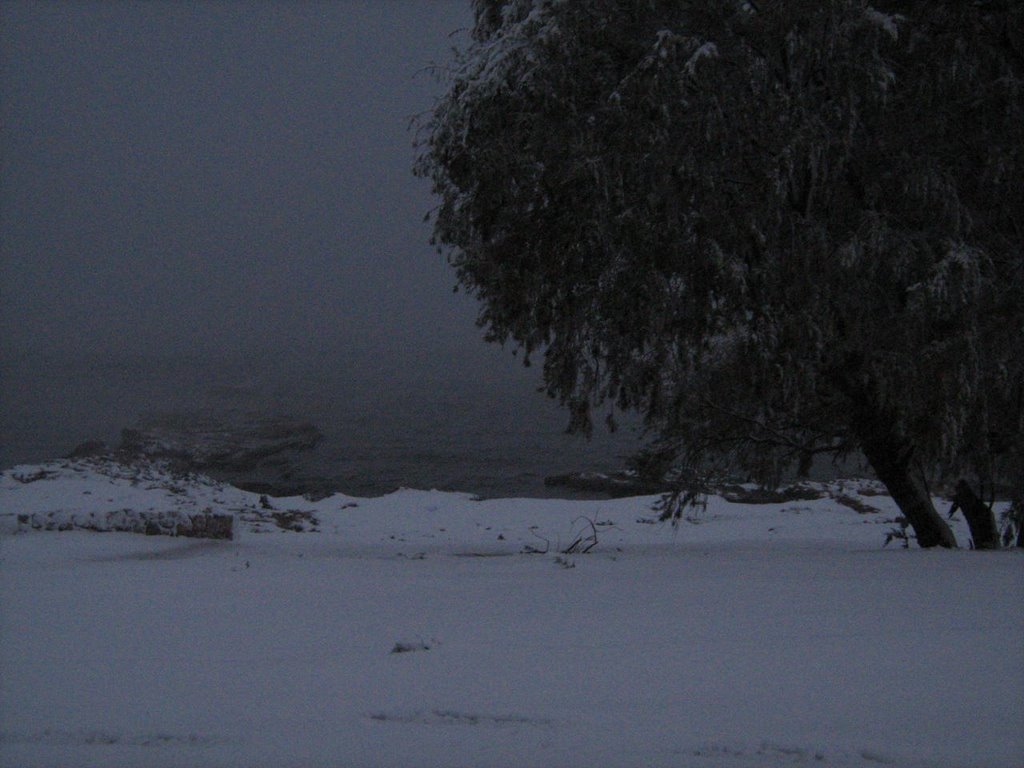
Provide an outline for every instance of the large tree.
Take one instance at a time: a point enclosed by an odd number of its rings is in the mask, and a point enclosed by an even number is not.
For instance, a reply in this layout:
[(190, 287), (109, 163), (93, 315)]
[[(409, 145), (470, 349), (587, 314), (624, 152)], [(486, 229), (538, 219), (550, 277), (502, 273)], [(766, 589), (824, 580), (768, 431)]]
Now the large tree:
[(458, 282), (481, 301), (480, 323), (491, 339), (543, 356), (546, 390), (569, 408), (572, 426), (587, 431), (595, 409), (639, 410), (655, 436), (656, 451), (685, 465), (742, 468), (766, 480), (822, 454), (861, 453), (895, 498), (923, 546), (955, 546), (955, 539), (930, 500), (925, 478), (967, 475), (985, 480), (1021, 470), (1024, 263), (1024, 9), (1017, 2), (864, 2), (860, 0), (690, 0), (476, 0), (476, 26), (447, 72), (447, 91), (424, 122), (418, 173), (431, 179), (440, 203), (434, 215), (434, 240), (456, 269)]

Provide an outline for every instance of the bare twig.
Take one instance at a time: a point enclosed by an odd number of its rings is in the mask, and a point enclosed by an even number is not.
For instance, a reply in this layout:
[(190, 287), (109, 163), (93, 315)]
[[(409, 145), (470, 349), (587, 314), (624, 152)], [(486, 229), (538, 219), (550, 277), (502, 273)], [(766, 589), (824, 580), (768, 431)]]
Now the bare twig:
[(535, 529), (531, 526), (530, 532), (533, 536), (544, 542), (545, 546), (543, 550), (537, 548), (530, 545), (525, 545), (523, 551), (525, 554), (547, 554), (551, 548), (551, 541), (545, 538), (536, 533)]
[(565, 555), (570, 554), (585, 554), (592, 550), (598, 543), (597, 529), (594, 522), (591, 518), (584, 516), (580, 516), (573, 520), (573, 527), (582, 519), (589, 527), (589, 533), (584, 529), (569, 546), (562, 550), (561, 554)]

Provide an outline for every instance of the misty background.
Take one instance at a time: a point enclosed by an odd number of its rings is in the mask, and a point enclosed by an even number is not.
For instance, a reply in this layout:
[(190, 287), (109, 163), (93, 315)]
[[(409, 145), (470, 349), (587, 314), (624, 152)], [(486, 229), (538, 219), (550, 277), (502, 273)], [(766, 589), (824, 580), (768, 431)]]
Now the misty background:
[(562, 434), (567, 415), (536, 391), (540, 374), (481, 338), (474, 299), (452, 292), (454, 274), (430, 245), (425, 215), (434, 205), (427, 182), (413, 177), (413, 116), (429, 109), (442, 86), (429, 73), (472, 22), (468, 0), (381, 0), (334, 2), (2, 2), (0, 9), (0, 466), (51, 458), (90, 438), (116, 442), (120, 430), (146, 413), (202, 407), (258, 407), (312, 420), (326, 437), (303, 471), (330, 478), (351, 493), (379, 493), (401, 485), (453, 488), (483, 493), (541, 493), (543, 474), (583, 469), (615, 469), (636, 444), (630, 434), (597, 434), (591, 444)]

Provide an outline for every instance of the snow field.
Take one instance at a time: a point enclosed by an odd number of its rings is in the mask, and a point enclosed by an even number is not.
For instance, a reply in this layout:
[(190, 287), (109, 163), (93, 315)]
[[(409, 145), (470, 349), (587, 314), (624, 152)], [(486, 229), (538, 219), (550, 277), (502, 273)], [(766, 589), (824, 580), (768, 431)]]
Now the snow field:
[[(1018, 552), (985, 553), (882, 549), (889, 499), (863, 496), (881, 512), (862, 516), (829, 500), (749, 507), (712, 499), (699, 524), (649, 524), (651, 498), (607, 501), (475, 500), (463, 495), (405, 490), (379, 499), (271, 500), (275, 507), (305, 509), (319, 518), (318, 534), (239, 526), (235, 542), (211, 542), (111, 533), (13, 533), (9, 520), (0, 542), (0, 766), (641, 766), (726, 767), (803, 765), (1010, 768), (1024, 756), (1023, 560)], [(92, 503), (101, 487), (155, 509), (163, 499), (247, 510), (258, 498), (199, 479), (167, 497), (158, 477), (148, 491), (111, 471), (63, 466), (45, 480), (25, 484), (0, 475), (0, 514)], [(524, 547), (566, 546), (587, 522), (596, 522), (599, 543), (588, 555), (523, 554)]]

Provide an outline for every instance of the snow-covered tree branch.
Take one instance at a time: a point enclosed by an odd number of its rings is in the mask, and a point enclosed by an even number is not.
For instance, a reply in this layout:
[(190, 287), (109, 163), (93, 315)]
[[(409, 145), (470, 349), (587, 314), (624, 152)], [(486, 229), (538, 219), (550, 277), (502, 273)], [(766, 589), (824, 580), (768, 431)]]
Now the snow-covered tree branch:
[(926, 476), (1022, 477), (1024, 330), (1021, 218), (1024, 207), (1023, 11), (1020, 4), (835, 1), (774, 3), (577, 0), (477, 0), (477, 27), (454, 63), (446, 93), (424, 125), (418, 173), (431, 179), (441, 202), (435, 220), (434, 239), (456, 269), (459, 283), (479, 298), (487, 337), (543, 355), (546, 390), (569, 407), (574, 427), (588, 431), (594, 407), (638, 410), (683, 463), (723, 462), (766, 476), (811, 454), (860, 450), (903, 508), (922, 546), (956, 544), (925, 490)]

